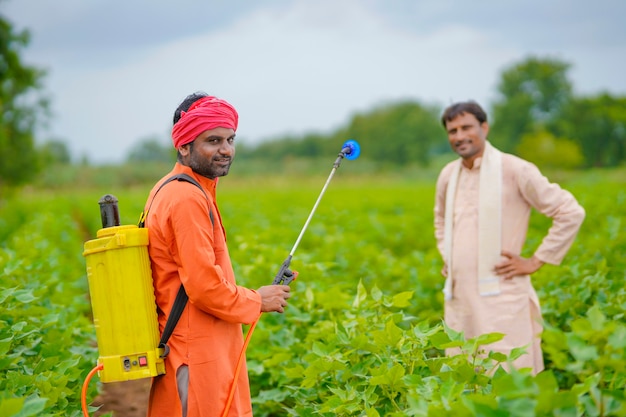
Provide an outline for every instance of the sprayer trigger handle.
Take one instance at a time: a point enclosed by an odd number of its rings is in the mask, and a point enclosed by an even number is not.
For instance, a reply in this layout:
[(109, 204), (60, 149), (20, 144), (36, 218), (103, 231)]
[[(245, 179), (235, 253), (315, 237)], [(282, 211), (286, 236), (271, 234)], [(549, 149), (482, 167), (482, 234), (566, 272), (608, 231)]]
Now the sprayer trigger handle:
[[(299, 273), (298, 271), (291, 271), (287, 270), (285, 274), (283, 283), (284, 285), (288, 285), (292, 282), (296, 280)], [(286, 275), (289, 273), (291, 273), (291, 275)]]
[(288, 285), (297, 278), (298, 272), (296, 271), (291, 271), (290, 269), (283, 265), (275, 279), (272, 285)]

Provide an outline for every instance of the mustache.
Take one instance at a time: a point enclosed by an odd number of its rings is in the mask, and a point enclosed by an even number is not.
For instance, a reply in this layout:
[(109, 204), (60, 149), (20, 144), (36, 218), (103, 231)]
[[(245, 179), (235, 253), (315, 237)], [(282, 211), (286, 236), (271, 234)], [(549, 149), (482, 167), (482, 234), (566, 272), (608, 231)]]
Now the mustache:
[(227, 156), (217, 155), (213, 157), (212, 160), (217, 161), (232, 161), (233, 159), (233, 157), (231, 156)]

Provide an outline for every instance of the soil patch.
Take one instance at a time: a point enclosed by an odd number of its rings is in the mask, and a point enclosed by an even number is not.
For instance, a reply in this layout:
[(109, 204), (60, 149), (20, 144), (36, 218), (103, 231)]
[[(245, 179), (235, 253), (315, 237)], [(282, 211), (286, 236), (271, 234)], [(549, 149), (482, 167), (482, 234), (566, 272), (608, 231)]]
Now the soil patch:
[(151, 378), (143, 378), (135, 380), (102, 384), (102, 393), (93, 400), (91, 406), (103, 406), (92, 416), (97, 417), (109, 414), (115, 417), (145, 417), (147, 412), (147, 406), (149, 397)]

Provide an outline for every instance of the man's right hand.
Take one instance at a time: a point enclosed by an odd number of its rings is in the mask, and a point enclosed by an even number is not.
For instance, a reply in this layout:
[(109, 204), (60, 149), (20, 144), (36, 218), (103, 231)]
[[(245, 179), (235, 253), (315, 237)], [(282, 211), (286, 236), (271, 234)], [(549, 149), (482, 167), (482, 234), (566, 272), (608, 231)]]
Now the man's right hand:
[(269, 285), (267, 286), (263, 286), (256, 291), (261, 295), (262, 299), (261, 312), (276, 312), (283, 313), (284, 309), (287, 305), (287, 299), (291, 297), (290, 289), (291, 289), (289, 285)]

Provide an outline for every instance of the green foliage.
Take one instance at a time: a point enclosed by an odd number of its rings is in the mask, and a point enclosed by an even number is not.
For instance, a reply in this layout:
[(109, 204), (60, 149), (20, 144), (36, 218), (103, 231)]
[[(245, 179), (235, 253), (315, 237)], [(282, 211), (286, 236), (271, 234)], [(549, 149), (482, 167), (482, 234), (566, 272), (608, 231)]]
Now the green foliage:
[(521, 140), (516, 149), (516, 154), (522, 158), (531, 161), (540, 168), (565, 169), (571, 169), (580, 167), (584, 159), (580, 148), (577, 143), (567, 139), (556, 138), (551, 134), (545, 131), (541, 131), (534, 133), (529, 133), (522, 136)]
[(150, 187), (167, 172), (172, 169), (174, 162), (170, 161), (165, 163), (149, 162), (131, 162), (119, 165), (104, 165), (100, 166), (78, 165), (57, 165), (52, 169), (43, 170), (33, 183), (37, 188), (52, 189), (66, 189), (71, 187), (77, 190), (81, 189), (94, 191), (103, 190), (102, 194), (111, 189), (122, 189), (139, 186), (144, 187)]
[[(470, 340), (442, 325), (441, 264), (434, 242), (432, 219), (434, 189), (433, 178), (364, 176), (352, 177), (347, 164), (327, 190), (297, 250), (291, 266), (301, 274), (292, 285), (293, 295), (285, 314), (263, 314), (246, 352), (255, 416), (295, 415), (398, 416), (626, 416), (626, 319), (625, 279), (626, 236), (622, 233), (626, 208), (623, 172), (596, 171), (570, 177), (564, 186), (572, 191), (587, 210), (587, 219), (562, 267), (545, 266), (533, 276), (546, 321), (543, 342), (546, 370), (535, 377), (526, 370), (503, 371), (500, 367), (524, 352), (516, 349), (509, 357), (489, 352), (489, 344), (502, 336), (493, 333)], [(91, 328), (82, 246), (99, 229), (98, 199), (105, 193), (114, 193), (120, 201), (122, 224), (135, 224), (150, 187), (136, 189), (101, 186), (98, 190), (23, 193), (0, 208), (0, 229), (2, 286), (0, 292), (0, 415), (41, 415), (45, 416), (78, 415), (80, 386), (97, 357)], [(239, 284), (255, 289), (272, 281), (315, 202), (325, 177), (256, 178), (229, 176), (221, 180), (218, 197), (228, 236), (229, 247)], [(532, 253), (550, 225), (549, 220), (533, 214), (527, 248)], [(444, 356), (445, 349), (460, 348), (462, 355)], [(87, 399), (93, 399), (98, 385), (92, 381)]]
[[(42, 201), (8, 204), (2, 210), (1, 217), (14, 221), (0, 225), (0, 236), (5, 236), (0, 243), (0, 416), (79, 416), (80, 387), (86, 371), (94, 364), (97, 353), (94, 346), (94, 331), (88, 315), (90, 310), (81, 256), (76, 246), (81, 238), (72, 219), (67, 213), (69, 205), (56, 205), (51, 201), (46, 201), (49, 211), (40, 211)], [(95, 386), (90, 389), (91, 394), (95, 394)]]
[(511, 152), (515, 149), (523, 136), (552, 123), (560, 118), (564, 108), (572, 98), (572, 86), (567, 76), (567, 71), (571, 65), (557, 59), (530, 57), (520, 62), (513, 64), (502, 73), (497, 89), (500, 97), (493, 105), (493, 122), (491, 126), (491, 140), (504, 151)]
[(391, 164), (404, 165), (418, 163), (423, 166), (428, 166), (434, 148), (445, 142), (445, 132), (439, 121), (439, 110), (433, 106), (429, 106), (407, 101), (380, 106), (367, 113), (355, 115), (345, 129), (340, 129), (334, 137), (338, 139), (343, 138), (355, 138), (367, 152), (362, 157), (385, 161)]
[(68, 147), (64, 142), (57, 140), (50, 140), (39, 147), (40, 160), (43, 166), (50, 168), (50, 166), (59, 165), (68, 165), (71, 161), (71, 156)]
[[(348, 305), (329, 302), (335, 296), (332, 291), (306, 292), (307, 303), (296, 314), (298, 326), (302, 327), (301, 320), (306, 318), (312, 325), (306, 334), (289, 344), (288, 354), (279, 346), (271, 346), (268, 355), (256, 369), (268, 372), (269, 378), (279, 381), (291, 393), (276, 404), (274, 389), (269, 393), (262, 391), (254, 402), (276, 415), (282, 407), (289, 415), (417, 415), (418, 410), (425, 411), (452, 398), (460, 398), (464, 392), (482, 392), (489, 378), (485, 374), (485, 369), (492, 369), (497, 362), (489, 357), (479, 357), (475, 341), (465, 342), (462, 337), (439, 324), (432, 327), (426, 322), (418, 322), (402, 313), (402, 309), (411, 305), (412, 291), (386, 296), (375, 286), (369, 295), (363, 284), (358, 284), (355, 298)], [(441, 359), (440, 348), (458, 344), (471, 354), (474, 363), (469, 363), (464, 355), (446, 359)], [(442, 396), (434, 387), (432, 379), (437, 379), (437, 385), (448, 383), (450, 390)], [(414, 405), (432, 398), (431, 404)], [(272, 404), (281, 405), (271, 412)], [(270, 333), (280, 329), (272, 327)]]
[(38, 157), (35, 149), (33, 132), (36, 124), (48, 106), (45, 98), (37, 98), (37, 91), (40, 90), (43, 71), (23, 64), (20, 55), (21, 51), (29, 42), (29, 33), (25, 31), (18, 32), (4, 16), (0, 14), (0, 193), (3, 188), (28, 182), (36, 175), (38, 168)]
[(168, 144), (156, 137), (151, 137), (141, 141), (132, 147), (127, 157), (127, 163), (141, 163), (152, 162), (169, 163), (173, 164), (176, 160), (177, 153), (175, 148), (171, 145), (171, 140)]
[(557, 127), (557, 131), (568, 137), (575, 139), (585, 153), (586, 166), (616, 166), (623, 163), (626, 158), (626, 97), (615, 97), (605, 93), (594, 97), (583, 97), (572, 100), (565, 110), (564, 118)]
[[(299, 156), (306, 158), (315, 158), (325, 154), (328, 147), (329, 140), (328, 136), (314, 133), (307, 133), (300, 137), (296, 137), (288, 136), (274, 140), (264, 142), (254, 147), (247, 146), (237, 143), (237, 159), (252, 160), (261, 158), (268, 160), (283, 160), (289, 157)], [(334, 153), (338, 152), (335, 145), (333, 148)]]

